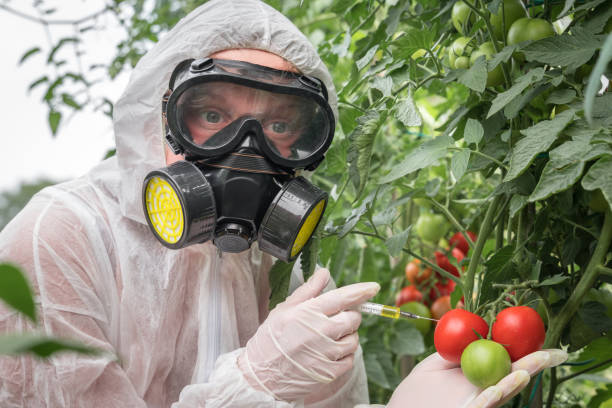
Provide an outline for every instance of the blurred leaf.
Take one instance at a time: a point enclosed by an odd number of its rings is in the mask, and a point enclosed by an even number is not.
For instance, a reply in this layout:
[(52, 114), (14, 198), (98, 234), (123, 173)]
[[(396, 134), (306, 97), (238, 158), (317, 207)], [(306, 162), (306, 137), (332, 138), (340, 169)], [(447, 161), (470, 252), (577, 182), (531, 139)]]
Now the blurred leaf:
[(364, 362), (368, 380), (384, 388), (390, 388), (390, 384), (386, 377), (385, 372), (376, 355), (372, 353), (365, 353), (364, 356)]
[(451, 171), (456, 180), (460, 180), (466, 172), (468, 166), (470, 155), (470, 149), (463, 149), (465, 150), (456, 151), (453, 155), (451, 159)]
[(422, 335), (415, 327), (406, 325), (397, 325), (396, 330), (390, 340), (390, 346), (394, 353), (399, 356), (406, 355), (417, 355), (421, 354), (425, 351), (425, 347)]
[(472, 118), (468, 118), (466, 124), (464, 132), (464, 139), (466, 143), (471, 144), (477, 144), (481, 141), (484, 134), (484, 130), (480, 122)]
[(487, 66), (486, 61), (484, 56), (477, 59), (471, 67), (459, 75), (458, 80), (461, 83), (471, 89), (478, 92), (482, 92), (485, 90), (487, 77)]
[(288, 295), (289, 286), (292, 269), (294, 265), (294, 262), (287, 263), (279, 260), (277, 260), (273, 265), (269, 272), (269, 285), (271, 290), (269, 304), (269, 311), (275, 308), (277, 304), (282, 303)]
[(20, 59), (18, 63), (18, 65), (22, 65), (27, 59), (41, 51), (40, 47), (33, 47), (25, 52)]
[(536, 287), (551, 286), (557, 285), (569, 279), (569, 276), (564, 276), (560, 274), (558, 274), (539, 283), (535, 285)]
[(43, 335), (32, 333), (20, 333), (18, 334), (4, 335), (0, 336), (0, 355), (12, 355), (30, 353), (40, 357), (45, 358), (58, 352), (66, 352), (70, 351), (88, 355), (100, 355), (101, 351), (86, 346), (75, 341), (53, 338)]
[(56, 135), (60, 120), (61, 120), (61, 113), (57, 111), (51, 110), (49, 113), (48, 120), (52, 135)]
[(409, 237), (412, 225), (405, 230), (398, 234), (396, 234), (386, 240), (385, 244), (391, 256), (396, 257), (400, 255)]
[(555, 116), (552, 120), (548, 120), (542, 121), (531, 127), (521, 131), (525, 137), (518, 141), (511, 154), (509, 171), (503, 181), (512, 180), (524, 172), (532, 162), (537, 154), (548, 150), (559, 134), (574, 118), (574, 112), (571, 108)]
[(573, 89), (559, 89), (561, 90), (556, 90), (550, 93), (546, 100), (546, 104), (554, 104), (558, 105), (563, 104), (567, 104), (573, 101), (576, 96), (576, 91)]
[(394, 109), (396, 113), (396, 118), (402, 122), (406, 127), (421, 126), (422, 122), (420, 114), (415, 106), (411, 96), (409, 95), (399, 100), (395, 105)]
[(374, 141), (377, 134), (380, 128), (381, 116), (377, 111), (369, 110), (362, 116), (357, 119), (358, 124), (354, 131), (348, 136), (350, 143), (347, 154), (347, 160), (349, 164), (349, 174), (355, 185), (357, 190), (357, 197), (359, 197), (367, 182), (370, 169), (370, 163)]
[(0, 299), (13, 308), (26, 316), (36, 323), (36, 312), (33, 295), (29, 284), (26, 277), (18, 266), (7, 263), (0, 263)]

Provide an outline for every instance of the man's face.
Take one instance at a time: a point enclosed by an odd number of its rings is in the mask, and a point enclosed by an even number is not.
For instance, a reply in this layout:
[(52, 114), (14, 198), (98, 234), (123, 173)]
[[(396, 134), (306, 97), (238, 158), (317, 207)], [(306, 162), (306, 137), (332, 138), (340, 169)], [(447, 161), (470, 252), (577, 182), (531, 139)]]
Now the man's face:
[[(298, 70), (291, 64), (278, 55), (265, 51), (252, 49), (232, 49), (218, 52), (209, 56), (213, 58), (242, 61), (265, 66), (279, 70), (298, 72)], [(250, 101), (248, 105), (232, 97), (232, 102), (238, 102), (239, 108), (234, 108), (236, 112), (250, 110), (253, 108), (264, 109), (268, 111), (275, 106), (282, 106), (285, 110), (282, 109), (278, 112), (283, 115), (281, 119), (287, 117), (291, 108), (290, 101), (280, 101), (277, 103), (271, 101), (264, 103), (260, 99), (258, 107), (256, 102), (257, 98), (255, 94), (251, 95), (242, 95)], [(274, 144), (283, 156), (288, 155), (291, 145), (295, 140), (292, 138), (295, 136), (287, 133), (282, 133), (277, 135), (272, 139)], [(183, 159), (183, 156), (174, 154), (166, 144), (165, 149), (166, 162), (168, 165)], [(279, 131), (283, 130), (279, 120), (276, 121), (280, 123), (268, 125)], [(196, 127), (200, 127), (195, 121), (190, 125), (194, 127), (193, 133), (197, 131)], [(204, 132), (197, 136), (192, 136), (206, 138), (208, 133)], [(217, 120), (214, 114), (204, 121)], [(226, 99), (223, 103), (227, 105), (230, 101)]]
[(180, 99), (179, 103), (183, 102), (184, 110), (182, 118), (195, 144), (205, 146), (208, 139), (237, 119), (244, 117), (251, 117), (257, 119), (261, 124), (265, 138), (283, 157), (291, 157), (291, 148), (303, 132), (307, 123), (303, 120), (304, 112), (300, 112), (304, 105), (297, 96), (275, 94), (265, 91), (225, 82), (217, 82), (197, 86), (186, 92)]

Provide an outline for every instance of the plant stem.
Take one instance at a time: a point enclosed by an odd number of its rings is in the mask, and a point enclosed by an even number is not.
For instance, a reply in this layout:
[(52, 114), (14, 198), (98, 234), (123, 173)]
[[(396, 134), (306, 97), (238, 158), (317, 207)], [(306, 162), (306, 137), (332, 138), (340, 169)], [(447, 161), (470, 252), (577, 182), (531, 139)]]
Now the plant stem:
[(492, 224), (496, 210), (500, 202), (503, 198), (503, 195), (499, 195), (494, 197), (488, 208), (483, 222), (480, 228), (479, 233), (468, 268), (464, 284), (464, 295), (466, 307), (466, 310), (472, 311), (472, 295), (474, 288), (475, 273), (478, 266), (484, 245), (492, 229)]
[(572, 374), (558, 379), (558, 384), (560, 384), (564, 382), (572, 379), (578, 376), (606, 365), (612, 362), (612, 358), (603, 361), (599, 363)]
[[(508, 167), (504, 164), (498, 160), (486, 154), (476, 150), (468, 149), (466, 149), (469, 150), (471, 154), (472, 153), (480, 156), (489, 160), (493, 162), (503, 169), (508, 170)], [(449, 147), (448, 150), (467, 150), (464, 148), (456, 147)]]
[(574, 290), (558, 314), (551, 321), (544, 346), (546, 348), (553, 348), (557, 346), (560, 339), (562, 331), (577, 311), (584, 297), (595, 282), (599, 274), (600, 266), (606, 255), (612, 239), (612, 212), (609, 208), (605, 214), (605, 219), (597, 245), (589, 262), (585, 272), (577, 284)]
[(552, 404), (554, 399), (555, 392), (558, 384), (557, 379), (557, 372), (556, 367), (552, 367), (551, 370), (551, 376), (549, 388), (548, 393), (547, 401), (545, 406), (549, 408), (552, 408)]
[(598, 273), (601, 275), (612, 277), (612, 269), (601, 265), (596, 268)]

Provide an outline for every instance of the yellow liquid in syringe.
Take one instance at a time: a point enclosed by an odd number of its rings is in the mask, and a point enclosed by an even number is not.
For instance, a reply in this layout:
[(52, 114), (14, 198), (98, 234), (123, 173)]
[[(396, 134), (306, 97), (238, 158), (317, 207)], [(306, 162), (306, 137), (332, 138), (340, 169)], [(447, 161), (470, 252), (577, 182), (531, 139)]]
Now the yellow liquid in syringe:
[(400, 308), (379, 304), (368, 302), (360, 305), (360, 311), (364, 313), (377, 315), (389, 318), (396, 319), (400, 318)]

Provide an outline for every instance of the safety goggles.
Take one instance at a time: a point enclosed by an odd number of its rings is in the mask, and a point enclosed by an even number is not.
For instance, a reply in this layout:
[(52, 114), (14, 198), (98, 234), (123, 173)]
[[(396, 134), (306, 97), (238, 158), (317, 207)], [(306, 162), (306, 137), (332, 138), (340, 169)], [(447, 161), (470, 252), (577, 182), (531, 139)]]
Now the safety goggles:
[(314, 169), (322, 159), (332, 140), (334, 132), (334, 116), (328, 103), (326, 87), (318, 79), (303, 75), (239, 61), (206, 58), (185, 60), (178, 65), (171, 76), (169, 90), (164, 99), (163, 112), (167, 129), (167, 140), (176, 153), (185, 153), (186, 159), (195, 160), (216, 157), (232, 152), (248, 136), (253, 137), (264, 155), (277, 165), (292, 169), (301, 168)]

